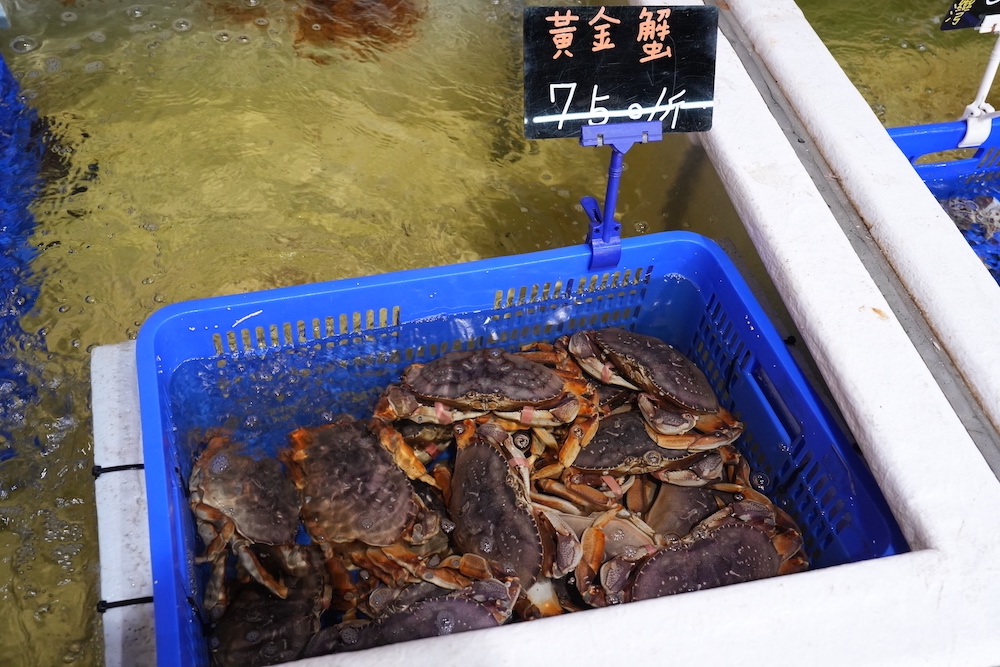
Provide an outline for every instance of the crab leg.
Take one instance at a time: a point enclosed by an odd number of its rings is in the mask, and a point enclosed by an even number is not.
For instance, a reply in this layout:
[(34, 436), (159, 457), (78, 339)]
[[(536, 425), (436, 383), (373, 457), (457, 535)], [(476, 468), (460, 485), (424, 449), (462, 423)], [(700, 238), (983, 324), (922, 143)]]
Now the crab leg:
[(374, 418), (369, 425), (378, 437), (379, 441), (385, 449), (391, 453), (397, 466), (404, 471), (409, 479), (422, 481), (433, 487), (439, 488), (436, 480), (428, 474), (425, 466), (420, 461), (409, 444), (406, 443), (402, 435), (390, 424)]
[(285, 599), (288, 594), (288, 590), (284, 583), (275, 578), (262, 566), (257, 557), (249, 547), (250, 543), (244, 539), (238, 538), (232, 544), (233, 549), (237, 556), (239, 563), (249, 575), (281, 599)]

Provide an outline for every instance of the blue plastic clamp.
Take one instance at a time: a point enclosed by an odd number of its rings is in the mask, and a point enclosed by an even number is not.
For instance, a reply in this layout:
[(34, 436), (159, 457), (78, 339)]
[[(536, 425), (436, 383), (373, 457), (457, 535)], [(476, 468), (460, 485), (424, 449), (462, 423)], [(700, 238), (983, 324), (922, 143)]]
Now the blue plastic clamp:
[(603, 214), (596, 199), (589, 196), (581, 198), (581, 204), (590, 221), (587, 240), (592, 252), (589, 268), (593, 270), (613, 267), (618, 264), (621, 254), (621, 225), (617, 223), (614, 216), (622, 170), (624, 154), (636, 143), (662, 140), (662, 125), (659, 121), (641, 122), (586, 126), (582, 127), (581, 146), (596, 146), (611, 145), (612, 151), (604, 209)]

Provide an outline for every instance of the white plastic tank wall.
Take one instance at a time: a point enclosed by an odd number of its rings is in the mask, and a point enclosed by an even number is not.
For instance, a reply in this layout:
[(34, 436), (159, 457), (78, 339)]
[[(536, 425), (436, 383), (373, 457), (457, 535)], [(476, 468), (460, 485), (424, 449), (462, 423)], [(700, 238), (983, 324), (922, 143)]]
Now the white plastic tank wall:
[[(856, 437), (913, 551), (907, 554), (732, 586), (458, 635), (303, 661), (300, 665), (502, 665), (706, 663), (726, 654), (743, 665), (1000, 665), (1000, 635), (994, 628), (1000, 613), (1000, 532), (995, 509), (1000, 503), (1000, 485), (799, 161), (728, 41), (719, 36), (714, 129), (701, 137), (770, 275)], [(95, 462), (101, 466), (142, 461), (133, 344), (97, 348), (93, 357)], [(127, 515), (108, 531), (104, 514), (101, 518), (102, 597), (109, 600), (110, 591), (138, 598), (150, 588), (138, 573), (149, 570), (141, 483), (115, 474), (99, 490), (99, 505), (119, 506)], [(781, 0), (728, 0), (735, 16), (753, 15), (782, 23), (781, 38), (760, 34), (775, 60), (796, 59), (823, 77), (844, 78), (812, 64), (829, 55), (792, 2)], [(105, 615), (108, 665), (149, 664), (152, 648), (149, 605), (135, 605), (115, 618)], [(859, 96), (838, 99), (847, 117), (871, 115)], [(889, 148), (872, 138), (851, 132), (841, 139), (871, 143), (866, 161)], [(912, 169), (904, 162), (886, 163), (884, 179)], [(117, 525), (135, 526), (126, 545)]]

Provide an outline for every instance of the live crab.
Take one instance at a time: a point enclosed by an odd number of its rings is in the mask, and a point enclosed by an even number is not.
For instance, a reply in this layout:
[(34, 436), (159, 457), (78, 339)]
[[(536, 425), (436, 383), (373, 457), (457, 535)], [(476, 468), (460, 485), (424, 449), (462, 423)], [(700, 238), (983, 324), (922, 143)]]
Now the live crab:
[[(225, 436), (210, 439), (191, 476), (192, 505), (213, 571), (205, 597), (219, 640), (246, 655), (239, 618), (269, 599), (274, 606), (272, 636), (293, 638), (297, 657), (357, 650), (390, 642), (467, 630), (800, 571), (809, 566), (800, 531), (791, 518), (750, 484), (751, 469), (736, 445), (744, 424), (719, 402), (707, 378), (692, 361), (662, 341), (618, 328), (584, 331), (513, 351), (491, 348), (454, 352), (407, 368), (397, 382), (385, 388), (370, 418), (336, 417), (326, 424), (294, 429), (278, 461), (255, 462)], [(311, 578), (282, 558), (305, 560), (294, 541), (298, 518), (314, 545), (308, 557), (323, 573)], [(218, 619), (227, 602), (226, 554), (234, 552), (243, 581), (234, 583), (234, 610)], [(295, 520), (258, 529), (254, 506), (263, 502)], [(315, 612), (328, 607), (337, 610), (338, 621), (318, 630)], [(229, 480), (229, 473), (256, 477), (254, 484)], [(310, 606), (308, 618), (282, 611)], [(302, 649), (304, 627), (313, 635)]]

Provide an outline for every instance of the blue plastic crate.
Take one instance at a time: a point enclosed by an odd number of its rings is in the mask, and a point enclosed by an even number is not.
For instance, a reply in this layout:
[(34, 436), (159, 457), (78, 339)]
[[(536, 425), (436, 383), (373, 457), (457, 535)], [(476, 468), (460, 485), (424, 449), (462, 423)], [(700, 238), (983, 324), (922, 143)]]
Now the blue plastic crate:
[(959, 121), (892, 128), (888, 128), (888, 133), (938, 200), (958, 196), (973, 196), (989, 190), (1000, 190), (1000, 131), (996, 131), (1000, 123), (1000, 118), (992, 119), (992, 130), (986, 141), (978, 147), (970, 149), (957, 148), (967, 132), (966, 121)]
[(726, 406), (747, 424), (739, 444), (767, 493), (803, 527), (806, 547), (816, 568), (904, 552), (908, 548), (868, 469), (813, 392), (734, 265), (714, 242), (693, 233), (670, 232), (623, 240), (620, 268), (593, 274), (587, 269), (591, 251), (585, 246), (170, 305), (154, 314), (140, 330), (137, 349), (154, 586), (156, 637), (159, 665), (205, 665), (209, 660), (197, 603), (201, 599), (202, 573), (193, 563), (198, 545), (184, 490), (197, 440), (191, 429), (225, 425), (262, 453), (275, 453), (294, 426), (317, 424), (338, 413), (370, 414), (379, 391), (412, 362), (429, 360), (451, 350), (497, 345), (508, 349), (580, 330), (614, 325), (663, 338), (694, 359), (706, 373)]
[[(959, 199), (968, 200), (981, 196), (1000, 198), (1000, 130), (1000, 117), (990, 120), (991, 133), (979, 147), (962, 149), (957, 147), (966, 135), (967, 123), (962, 121), (893, 128), (887, 130), (890, 136), (911, 163), (918, 174), (939, 201)], [(971, 217), (967, 220), (956, 219), (960, 232), (1000, 285), (1000, 235)]]

